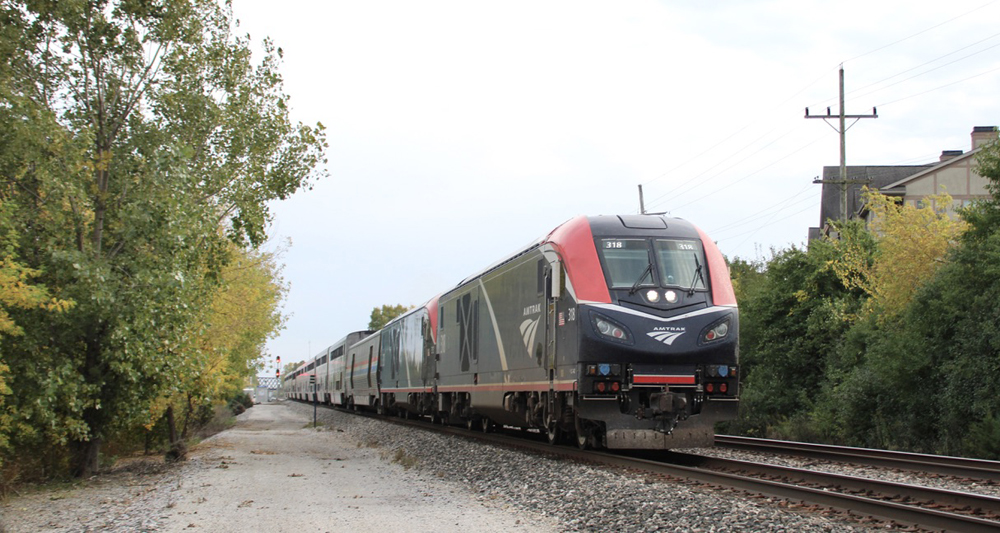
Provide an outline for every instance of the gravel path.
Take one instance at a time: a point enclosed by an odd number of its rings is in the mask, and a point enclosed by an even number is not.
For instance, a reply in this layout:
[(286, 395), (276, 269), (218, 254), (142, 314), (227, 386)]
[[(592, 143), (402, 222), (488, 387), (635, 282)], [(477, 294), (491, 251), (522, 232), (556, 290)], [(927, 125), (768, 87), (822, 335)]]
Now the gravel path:
[[(43, 490), (4, 502), (0, 526), (5, 533), (49, 531), (58, 532), (98, 531), (321, 532), (327, 531), (382, 532), (423, 530), (448, 533), (525, 531), (530, 532), (558, 531), (558, 525), (553, 519), (507, 510), (498, 502), (477, 498), (462, 487), (410, 465), (384, 447), (332, 425), (311, 429), (312, 408), (284, 403), (257, 405), (239, 417), (236, 426), (196, 446), (188, 462), (173, 468), (131, 469), (97, 477), (80, 487)], [(322, 409), (326, 423), (333, 413)]]
[(697, 485), (642, 478), (617, 470), (572, 463), (562, 459), (532, 455), (467, 440), (410, 429), (320, 408), (320, 429), (311, 429), (312, 406), (284, 402), (256, 406), (240, 417), (237, 426), (198, 445), (187, 463), (143, 473), (134, 468), (97, 478), (77, 488), (46, 490), (12, 499), (3, 505), (0, 530), (6, 533), (36, 531), (316, 531), (387, 532), (420, 530), (446, 532), (553, 531), (815, 532), (870, 531), (865, 526), (763, 499)]

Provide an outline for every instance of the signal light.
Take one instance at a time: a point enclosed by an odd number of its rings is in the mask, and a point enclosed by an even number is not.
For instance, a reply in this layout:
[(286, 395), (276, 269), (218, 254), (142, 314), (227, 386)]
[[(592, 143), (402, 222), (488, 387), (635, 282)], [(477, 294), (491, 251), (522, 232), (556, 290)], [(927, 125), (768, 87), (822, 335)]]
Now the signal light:
[(618, 381), (595, 381), (593, 384), (593, 393), (598, 394), (616, 393), (620, 391), (622, 386)]
[(707, 383), (705, 386), (705, 390), (709, 393), (713, 393), (714, 391), (714, 384), (712, 383)]
[(719, 387), (719, 391), (722, 393), (727, 393), (728, 391), (728, 387), (726, 383), (722, 383)]

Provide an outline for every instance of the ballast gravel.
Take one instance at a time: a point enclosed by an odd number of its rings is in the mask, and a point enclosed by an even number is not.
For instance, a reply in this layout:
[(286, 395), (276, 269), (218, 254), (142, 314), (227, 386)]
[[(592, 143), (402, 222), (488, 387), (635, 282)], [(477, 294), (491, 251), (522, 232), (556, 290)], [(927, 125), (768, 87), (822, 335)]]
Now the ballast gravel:
[[(741, 492), (717, 489), (692, 483), (664, 481), (624, 471), (576, 463), (553, 456), (541, 456), (455, 437), (401, 427), (337, 412), (330, 412), (323, 418), (357, 438), (412, 456), (420, 468), (441, 478), (457, 482), (473, 492), (480, 500), (493, 502), (521, 516), (540, 516), (557, 519), (556, 531), (613, 532), (858, 532), (875, 530), (857, 523), (846, 521), (836, 514), (825, 515), (789, 506), (782, 502), (761, 498), (752, 498)], [(299, 410), (308, 406), (296, 405)]]
[(391, 532), (396, 531), (481, 532), (519, 531), (532, 532), (580, 531), (585, 532), (811, 532), (872, 531), (880, 525), (865, 526), (842, 517), (732, 491), (573, 462), (553, 456), (537, 455), (391, 424), (322, 408), (317, 411), (320, 428), (311, 428), (313, 406), (284, 402), (256, 406), (240, 417), (237, 426), (197, 445), (190, 460), (178, 466), (123, 470), (74, 487), (40, 490), (9, 499), (0, 508), (0, 533), (36, 531), (306, 531)]

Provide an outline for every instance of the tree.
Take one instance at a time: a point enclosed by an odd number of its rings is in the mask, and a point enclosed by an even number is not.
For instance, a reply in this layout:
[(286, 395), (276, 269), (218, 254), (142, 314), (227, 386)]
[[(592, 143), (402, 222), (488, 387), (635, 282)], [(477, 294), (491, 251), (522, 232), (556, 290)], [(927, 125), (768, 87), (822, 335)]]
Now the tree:
[(946, 193), (928, 197), (921, 207), (900, 204), (875, 190), (864, 188), (863, 194), (872, 217), (868, 233), (853, 233), (838, 241), (832, 241), (840, 255), (833, 263), (834, 269), (847, 286), (860, 288), (871, 297), (872, 308), (887, 316), (894, 316), (903, 310), (921, 285), (933, 276), (968, 225), (964, 220), (948, 216), (947, 211), (953, 204), (951, 196)]
[(0, 340), (14, 379), (10, 385), (17, 399), (20, 446), (70, 446), (74, 471), (83, 476), (97, 468), (101, 442), (148, 419), (151, 407), (187, 365), (202, 313), (223, 286), (223, 268), (238, 256), (226, 242), (253, 247), (265, 240), (269, 200), (284, 198), (319, 176), (326, 144), (322, 126), (292, 125), (278, 69), (282, 52), (265, 41), (263, 61), (253, 63), (248, 38), (233, 36), (230, 7), (203, 0), (155, 0), (151, 2), (97, 0), (90, 2), (6, 2), (0, 8), (3, 24), (1, 48), (11, 59), (0, 71), (0, 119), (16, 133), (0, 136), (3, 204), (19, 237), (17, 247), (25, 266), (40, 272), (39, 280), (58, 298), (78, 302), (71, 311), (56, 314), (17, 309), (19, 322), (35, 324), (24, 336)]
[(411, 309), (413, 309), (413, 306), (405, 306), (398, 304), (394, 306), (388, 305), (383, 305), (380, 307), (373, 308), (368, 326), (368, 329), (373, 331), (381, 329), (387, 324), (395, 318), (404, 314)]
[(807, 251), (795, 247), (777, 252), (763, 265), (734, 260), (740, 311), (741, 393), (740, 417), (728, 430), (756, 436), (778, 436), (786, 438), (808, 438), (810, 430), (806, 422), (821, 392), (826, 375), (827, 361), (834, 355), (838, 339), (853, 322), (860, 304), (860, 291), (847, 290), (829, 266), (835, 254), (828, 241), (813, 241)]
[[(199, 412), (211, 407), (212, 401), (234, 396), (259, 370), (265, 357), (265, 342), (283, 328), (285, 318), (280, 312), (280, 305), (288, 288), (281, 282), (280, 269), (273, 254), (253, 251), (242, 251), (232, 246), (234, 259), (225, 265), (220, 273), (220, 282), (211, 298), (211, 304), (202, 318), (191, 326), (192, 343), (184, 348), (185, 367), (177, 367), (176, 388), (169, 390), (165, 404), (169, 412), (170, 433), (178, 437), (171, 439), (172, 454), (178, 458), (184, 456), (180, 442), (188, 437), (188, 432)], [(174, 428), (173, 412), (183, 412), (183, 421), (179, 432)], [(157, 414), (154, 410), (153, 421)]]
[[(45, 288), (30, 283), (30, 278), (37, 276), (38, 272), (24, 267), (13, 260), (10, 255), (0, 256), (0, 336), (15, 336), (24, 334), (22, 327), (15, 323), (5, 308), (31, 309), (36, 308), (52, 311), (64, 311), (72, 307), (74, 302), (50, 298)], [(0, 356), (0, 454), (8, 449), (9, 441), (8, 435), (12, 428), (14, 416), (4, 408), (5, 396), (12, 393), (7, 383), (10, 369)], [(2, 465), (2, 455), (0, 455), (0, 465)]]

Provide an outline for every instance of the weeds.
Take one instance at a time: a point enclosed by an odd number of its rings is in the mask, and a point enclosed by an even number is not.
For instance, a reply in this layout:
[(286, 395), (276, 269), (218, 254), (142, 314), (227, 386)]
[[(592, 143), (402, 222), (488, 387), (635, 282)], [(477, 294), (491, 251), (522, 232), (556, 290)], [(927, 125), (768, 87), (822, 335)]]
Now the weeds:
[[(391, 458), (391, 462), (399, 464), (406, 470), (416, 466), (419, 461), (415, 456), (409, 455), (403, 448), (397, 448)], [(388, 458), (388, 454), (387, 452), (383, 454), (383, 458)]]

